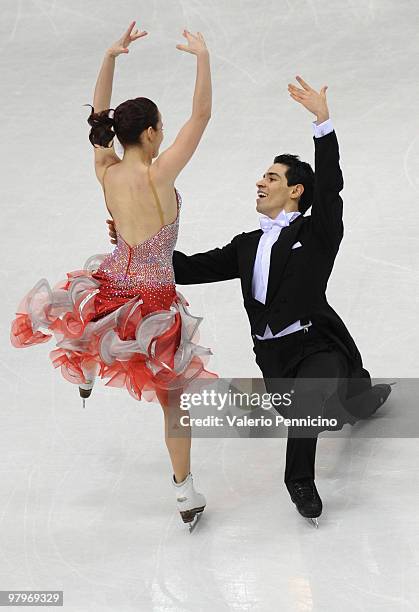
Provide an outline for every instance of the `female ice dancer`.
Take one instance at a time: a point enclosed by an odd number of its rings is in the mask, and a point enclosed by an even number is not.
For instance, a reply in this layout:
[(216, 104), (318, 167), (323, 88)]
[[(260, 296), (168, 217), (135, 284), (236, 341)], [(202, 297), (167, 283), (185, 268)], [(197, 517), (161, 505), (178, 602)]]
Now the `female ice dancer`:
[[(134, 20), (121, 38), (106, 51), (96, 85), (92, 110), (87, 122), (91, 127), (89, 138), (94, 147), (96, 175), (103, 188), (106, 206), (114, 221), (117, 233), (117, 244), (112, 253), (90, 257), (82, 269), (66, 273), (68, 278), (51, 288), (46, 279), (41, 279), (23, 299), (11, 327), (11, 342), (15, 347), (22, 348), (48, 341), (54, 333), (57, 348), (50, 353), (53, 365), (60, 368), (65, 379), (78, 385), (83, 400), (90, 396), (96, 376), (108, 380), (107, 385), (125, 387), (134, 398), (160, 402), (164, 412), (166, 442), (174, 472), (172, 481), (183, 522), (194, 524), (206, 503), (204, 496), (195, 491), (190, 470), (190, 431), (184, 429), (183, 437), (169, 435), (180, 414), (179, 396), (186, 384), (196, 377), (216, 377), (204, 368), (211, 350), (200, 346), (193, 341), (201, 319), (188, 313), (186, 300), (175, 289), (172, 255), (177, 239), (181, 198), (174, 185), (176, 178), (195, 152), (210, 118), (212, 97), (209, 55), (202, 33), (193, 34), (184, 29), (187, 45), (176, 44), (176, 49), (195, 55), (197, 59), (196, 82), (191, 116), (180, 131), (172, 145), (159, 155), (159, 148), (163, 139), (161, 115), (155, 103), (143, 96), (127, 100), (114, 109), (110, 108), (115, 59), (126, 52), (132, 42), (147, 35), (146, 31), (137, 31)], [(112, 142), (115, 134), (125, 150), (122, 161), (115, 153)]]

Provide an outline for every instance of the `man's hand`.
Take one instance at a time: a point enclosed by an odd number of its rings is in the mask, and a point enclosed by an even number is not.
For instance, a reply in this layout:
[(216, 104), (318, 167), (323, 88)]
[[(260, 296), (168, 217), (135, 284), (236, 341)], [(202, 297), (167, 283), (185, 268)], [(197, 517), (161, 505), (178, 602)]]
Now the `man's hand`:
[(302, 87), (302, 89), (292, 84), (288, 84), (288, 90), (292, 98), (304, 106), (308, 110), (317, 116), (318, 124), (329, 119), (329, 112), (327, 104), (326, 95), (327, 85), (321, 88), (320, 92), (317, 92), (306, 83), (299, 75), (295, 77)]
[(105, 221), (108, 225), (108, 233), (110, 237), (110, 242), (113, 244), (117, 244), (117, 237), (115, 229), (114, 221), (109, 219)]

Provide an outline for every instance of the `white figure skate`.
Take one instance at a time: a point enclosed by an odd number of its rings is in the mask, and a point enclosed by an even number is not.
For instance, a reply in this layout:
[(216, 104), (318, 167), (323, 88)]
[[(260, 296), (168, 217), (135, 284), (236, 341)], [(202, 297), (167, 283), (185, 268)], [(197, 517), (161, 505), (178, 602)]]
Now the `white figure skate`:
[(80, 396), (82, 399), (82, 405), (84, 409), (85, 407), (85, 399), (87, 399), (91, 394), (94, 384), (94, 379), (86, 379), (87, 382), (79, 385), (79, 392)]
[(185, 480), (179, 483), (175, 482), (174, 475), (172, 478), (172, 482), (175, 493), (176, 494), (177, 506), (184, 523), (188, 524), (190, 533), (193, 531), (206, 505), (206, 500), (203, 494), (196, 492), (194, 488), (192, 475), (190, 472)]
[(82, 368), (84, 376), (85, 376), (86, 382), (79, 385), (79, 393), (82, 400), (82, 405), (85, 409), (85, 401), (91, 394), (97, 374), (98, 370), (98, 366), (99, 365), (95, 364), (89, 368)]

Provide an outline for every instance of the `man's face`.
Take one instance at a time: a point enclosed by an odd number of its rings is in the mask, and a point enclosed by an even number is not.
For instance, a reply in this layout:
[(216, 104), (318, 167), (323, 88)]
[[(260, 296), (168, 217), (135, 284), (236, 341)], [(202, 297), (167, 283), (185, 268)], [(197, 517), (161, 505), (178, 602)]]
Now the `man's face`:
[(292, 186), (288, 186), (285, 174), (288, 168), (285, 164), (276, 163), (269, 167), (262, 178), (256, 183), (257, 191), (256, 210), (260, 213), (275, 218), (283, 208), (287, 212), (298, 210), (298, 201), (304, 189), (303, 185), (299, 184)]

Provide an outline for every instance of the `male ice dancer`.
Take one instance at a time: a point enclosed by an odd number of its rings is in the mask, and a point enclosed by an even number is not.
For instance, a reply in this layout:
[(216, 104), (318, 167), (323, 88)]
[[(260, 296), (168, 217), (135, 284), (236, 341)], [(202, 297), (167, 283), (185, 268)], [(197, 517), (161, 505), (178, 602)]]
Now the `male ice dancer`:
[[(295, 380), (317, 379), (316, 387), (310, 391), (310, 402), (321, 404), (338, 392), (338, 379), (347, 379), (346, 398), (363, 395), (359, 415), (368, 417), (386, 400), (392, 388), (388, 385), (371, 385), (370, 375), (363, 367), (361, 356), (344, 323), (327, 302), (325, 291), (343, 235), (342, 200), (339, 194), (343, 187), (343, 179), (340, 167), (338, 142), (330, 119), (326, 98), (326, 85), (318, 93), (301, 78), (296, 77), (302, 88), (289, 84), (288, 89), (292, 98), (314, 114), (315, 174), (309, 164), (292, 155), (279, 155), (257, 184), (257, 210), (261, 215), (260, 221), (261, 229), (237, 235), (224, 247), (188, 256), (175, 250), (173, 261), (177, 284), (197, 284), (240, 278), (244, 303), (250, 322), (256, 360), (262, 371), (268, 391), (275, 391), (275, 378), (291, 378)], [(285, 482), (292, 499), (301, 515), (316, 523), (322, 511), (322, 503), (314, 482), (314, 468), (317, 437), (300, 437), (291, 435), (289, 430), (286, 457)], [(302, 216), (312, 206), (311, 216)], [(115, 239), (111, 222), (110, 237)]]

